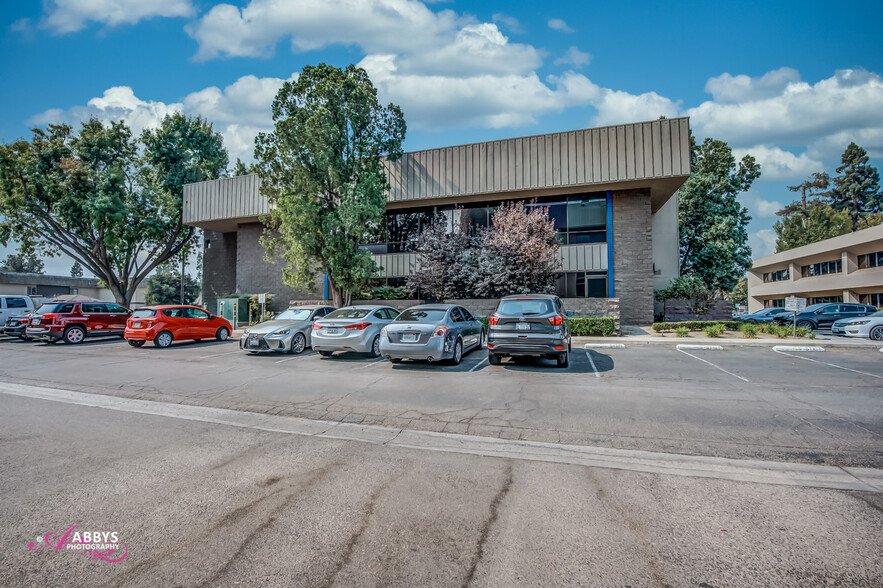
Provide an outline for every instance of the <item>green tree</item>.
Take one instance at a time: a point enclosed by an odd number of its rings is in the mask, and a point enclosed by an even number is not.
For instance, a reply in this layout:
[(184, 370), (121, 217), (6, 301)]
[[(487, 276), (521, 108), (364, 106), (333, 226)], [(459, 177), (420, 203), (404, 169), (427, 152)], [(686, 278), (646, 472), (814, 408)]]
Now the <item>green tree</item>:
[(354, 292), (358, 292), (378, 269), (368, 252), (358, 247), (381, 231), (389, 186), (381, 157), (393, 161), (401, 157), (406, 127), (400, 108), (391, 104), (385, 107), (378, 102), (376, 90), (364, 70), (351, 65), (343, 70), (324, 64), (305, 67), (297, 80), (284, 83), (273, 103), (274, 132), (257, 136), (255, 154), (262, 190), (273, 206), (262, 241), (269, 259), (280, 253), (287, 264), (283, 271), (284, 280), (288, 285), (312, 287), (317, 272), (327, 272), (331, 295), (336, 306), (348, 305)]
[(247, 165), (239, 158), (237, 158), (235, 166), (232, 175), (234, 177), (256, 173), (256, 168), (254, 164)]
[(70, 270), (71, 277), (76, 277), (78, 278), (83, 276), (83, 267), (79, 262), (75, 261)]
[(808, 207), (814, 202), (818, 202), (830, 195), (828, 189), (830, 185), (830, 176), (825, 172), (818, 172), (812, 174), (807, 180), (795, 186), (787, 186), (788, 190), (801, 193), (801, 199), (793, 202), (787, 205), (781, 210), (776, 213), (780, 216), (786, 216), (798, 213), (805, 217), (808, 217)]
[(748, 300), (747, 278), (744, 277), (739, 280), (734, 288), (730, 291), (724, 293), (724, 298), (729, 301), (734, 305), (738, 305), (747, 306)]
[(760, 175), (760, 167), (752, 156), (746, 155), (737, 163), (728, 144), (708, 137), (700, 146), (691, 135), (691, 175), (679, 190), (680, 258), (680, 271), (681, 275), (694, 274), (710, 287), (730, 291), (751, 264), (751, 252), (748, 242), (747, 226), (750, 219), (746, 209), (738, 202), (738, 194), (747, 190)]
[(834, 178), (834, 186), (830, 194), (831, 204), (835, 210), (840, 211), (847, 210), (852, 223), (852, 231), (858, 230), (862, 219), (869, 213), (880, 212), (883, 205), (883, 195), (880, 191), (878, 170), (868, 164), (869, 158), (865, 150), (852, 141), (841, 156), (841, 164), (836, 170), (839, 175)]
[(698, 275), (692, 274), (689, 275), (682, 275), (672, 281), (668, 288), (655, 291), (655, 298), (660, 301), (679, 299), (686, 301), (688, 307), (698, 320), (714, 306), (719, 290), (706, 284)]
[(838, 211), (828, 205), (818, 201), (811, 201), (808, 205), (806, 210), (784, 216), (773, 225), (776, 236), (776, 253), (848, 233), (852, 230), (852, 221), (848, 210)]
[(136, 288), (157, 266), (172, 258), (188, 245), (195, 230), (182, 224), (183, 184), (217, 177), (227, 164), (227, 155), (220, 136), (202, 119), (175, 114), (165, 118), (159, 128), (145, 132), (136, 140), (123, 122), (111, 122), (107, 126), (95, 118), (85, 122), (77, 134), (66, 124), (50, 125), (45, 129), (34, 129), (31, 141), (20, 140), (0, 147), (0, 244), (16, 238), (25, 250), (49, 255), (67, 254), (105, 283), (120, 304), (128, 307)]
[[(156, 272), (146, 279), (145, 301), (148, 305), (167, 304), (176, 304), (181, 303), (181, 272), (162, 269)], [(193, 304), (199, 296), (200, 290), (200, 285), (190, 274), (184, 274), (184, 304)]]
[(16, 273), (27, 273), (44, 274), (44, 263), (42, 259), (32, 254), (9, 254), (4, 262), (0, 266), (0, 271), (4, 271)]

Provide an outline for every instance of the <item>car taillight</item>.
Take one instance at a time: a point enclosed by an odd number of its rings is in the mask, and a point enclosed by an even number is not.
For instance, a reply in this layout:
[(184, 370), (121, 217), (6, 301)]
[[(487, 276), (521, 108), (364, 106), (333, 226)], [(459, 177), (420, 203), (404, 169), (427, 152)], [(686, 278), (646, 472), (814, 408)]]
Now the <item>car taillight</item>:
[(47, 319), (51, 321), (53, 321), (58, 318), (59, 315), (56, 313), (48, 313), (42, 315), (42, 319)]
[(323, 328), (323, 326), (315, 323), (313, 323), (312, 328), (313, 329), (315, 330)]
[(562, 315), (555, 315), (557, 316), (550, 317), (549, 320), (551, 325), (556, 326), (560, 326), (563, 324), (563, 320), (564, 320)]
[(498, 317), (494, 316), (490, 316), (488, 319), (489, 326), (490, 325), (497, 325), (498, 323)]
[(368, 322), (364, 322), (360, 323), (346, 326), (342, 327), (345, 329), (352, 329), (363, 330), (370, 326), (371, 326), (372, 323)]
[(438, 326), (433, 333), (433, 336), (440, 337), (442, 337), (446, 335), (449, 331), (448, 327), (442, 326)]

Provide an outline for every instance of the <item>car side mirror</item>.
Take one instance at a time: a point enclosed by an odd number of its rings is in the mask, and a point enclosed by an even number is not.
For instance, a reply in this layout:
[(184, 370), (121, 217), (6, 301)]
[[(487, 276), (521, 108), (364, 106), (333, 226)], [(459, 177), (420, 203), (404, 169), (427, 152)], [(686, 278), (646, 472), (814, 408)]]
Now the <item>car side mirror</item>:
[(575, 316), (574, 315), (574, 311), (570, 310), (566, 311), (566, 316), (571, 317)]

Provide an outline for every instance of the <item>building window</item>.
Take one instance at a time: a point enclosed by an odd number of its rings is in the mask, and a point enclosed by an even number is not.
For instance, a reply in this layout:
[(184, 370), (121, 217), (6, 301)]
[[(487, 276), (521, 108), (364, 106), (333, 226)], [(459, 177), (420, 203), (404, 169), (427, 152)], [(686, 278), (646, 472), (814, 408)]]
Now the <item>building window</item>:
[(72, 288), (71, 287), (70, 292), (73, 295), (77, 295), (78, 293), (78, 289), (76, 288)]
[(566, 272), (560, 276), (557, 282), (556, 293), (563, 298), (607, 298), (607, 272)]
[(813, 297), (811, 300), (811, 304), (834, 303), (843, 302), (843, 296), (824, 296), (822, 297)]
[(860, 294), (859, 297), (859, 301), (863, 304), (874, 306), (878, 308), (883, 307), (883, 292), (878, 293)]
[(30, 296), (36, 296), (37, 294), (37, 287), (35, 286), (28, 286), (27, 289), (27, 295)]
[(766, 284), (766, 282), (772, 282), (785, 281), (790, 279), (789, 270), (787, 269), (772, 272), (764, 273), (763, 276), (763, 280)]
[(858, 268), (861, 269), (879, 267), (883, 266), (883, 251), (875, 252), (858, 256)]
[(826, 275), (834, 273), (838, 273), (842, 271), (842, 261), (839, 259), (835, 260), (802, 266), (801, 271), (801, 277), (808, 277)]
[(785, 304), (784, 297), (779, 299), (770, 299), (764, 300), (764, 308), (784, 308)]

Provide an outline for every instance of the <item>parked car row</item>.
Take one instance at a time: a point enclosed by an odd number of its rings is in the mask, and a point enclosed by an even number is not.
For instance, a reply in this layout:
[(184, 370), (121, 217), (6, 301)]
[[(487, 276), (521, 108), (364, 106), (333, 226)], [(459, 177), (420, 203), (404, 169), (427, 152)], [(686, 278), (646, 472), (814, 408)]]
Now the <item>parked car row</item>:
[(776, 314), (773, 320), (780, 325), (792, 325), (795, 321), (797, 327), (809, 328), (815, 330), (832, 328), (833, 322), (861, 318), (876, 312), (876, 307), (855, 303), (821, 303), (807, 306), (802, 313), (795, 314), (787, 311)]

